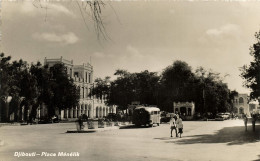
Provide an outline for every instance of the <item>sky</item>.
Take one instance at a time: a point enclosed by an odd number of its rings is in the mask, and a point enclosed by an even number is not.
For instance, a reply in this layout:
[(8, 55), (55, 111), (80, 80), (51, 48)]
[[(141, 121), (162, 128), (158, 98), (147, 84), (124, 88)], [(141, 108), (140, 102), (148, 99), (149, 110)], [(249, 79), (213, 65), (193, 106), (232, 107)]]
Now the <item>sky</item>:
[[(88, 14), (88, 10), (82, 14), (77, 2), (73, 1), (51, 1), (46, 3), (35, 1), (19, 1), (2, 1), (1, 50), (7, 55), (11, 55), (13, 60), (22, 59), (30, 63), (39, 61), (43, 63), (45, 57), (50, 58), (60, 58), (61, 56), (65, 59), (73, 61), (75, 65), (90, 62), (94, 68), (94, 78), (98, 77), (113, 76), (116, 69), (124, 69), (130, 72), (140, 72), (146, 70), (153, 72), (161, 72), (175, 61), (180, 60), (187, 62), (194, 71), (197, 67), (201, 66), (208, 70), (210, 69), (221, 74), (231, 90), (236, 90), (240, 93), (249, 93), (249, 89), (242, 87), (243, 81), (240, 76), (239, 68), (246, 64), (249, 64), (252, 58), (249, 54), (249, 49), (256, 41), (254, 34), (260, 30), (260, 2), (224, 1), (118, 1), (104, 1), (105, 6), (102, 10), (102, 17), (106, 32), (109, 39), (98, 38), (94, 28), (94, 22)], [(39, 6), (47, 6), (47, 11)], [(83, 6), (80, 1), (79, 5)]]

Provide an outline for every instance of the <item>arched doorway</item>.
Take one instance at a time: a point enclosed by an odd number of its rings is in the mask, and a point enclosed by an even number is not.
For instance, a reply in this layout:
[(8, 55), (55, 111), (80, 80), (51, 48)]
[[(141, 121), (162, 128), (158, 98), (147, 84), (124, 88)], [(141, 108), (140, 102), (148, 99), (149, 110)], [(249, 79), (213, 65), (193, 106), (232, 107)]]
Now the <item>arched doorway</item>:
[(81, 115), (84, 114), (84, 104), (82, 104), (81, 107)]
[(85, 105), (85, 109), (84, 114), (88, 116), (89, 118), (88, 111), (88, 107), (86, 103)]
[(238, 113), (238, 108), (236, 107), (234, 107), (233, 111), (234, 113)]
[(96, 107), (96, 118), (100, 117), (99, 116), (99, 109), (100, 108)]
[(244, 109), (245, 108), (241, 107), (239, 109), (239, 114), (243, 114), (244, 113)]
[(106, 110), (104, 106), (103, 111), (103, 117), (107, 116), (106, 115)]
[(244, 99), (241, 97), (240, 96), (239, 101), (240, 105), (242, 103), (244, 103)]
[(186, 107), (180, 107), (180, 114), (185, 116), (186, 114)]
[(101, 106), (100, 109), (100, 113), (99, 111), (100, 115), (99, 117), (101, 117), (102, 119), (103, 115), (103, 111)]
[(188, 108), (188, 112), (187, 116), (191, 116), (191, 108)]

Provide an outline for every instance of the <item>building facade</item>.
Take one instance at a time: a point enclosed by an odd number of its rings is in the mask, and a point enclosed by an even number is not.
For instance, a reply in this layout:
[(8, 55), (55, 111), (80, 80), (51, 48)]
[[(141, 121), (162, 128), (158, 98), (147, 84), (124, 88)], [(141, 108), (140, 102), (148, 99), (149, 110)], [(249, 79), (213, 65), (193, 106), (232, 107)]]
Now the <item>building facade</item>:
[[(84, 63), (81, 65), (74, 65), (72, 59), (71, 61), (67, 60), (62, 57), (61, 58), (55, 59), (49, 59), (45, 58), (44, 63), (44, 65), (48, 65), (48, 67), (52, 67), (54, 64), (61, 63), (66, 67), (67, 71), (68, 77), (71, 77), (74, 81), (75, 84), (80, 92), (80, 98), (78, 106), (74, 107), (68, 107), (67, 109), (63, 110), (57, 110), (56, 113), (62, 120), (67, 119), (73, 119), (77, 118), (81, 115), (84, 114), (88, 116), (90, 118), (101, 118), (105, 117), (110, 113), (116, 113), (118, 107), (114, 106), (107, 106), (105, 103), (105, 97), (97, 97), (88, 95), (92, 92), (92, 90), (95, 85), (93, 79), (93, 75), (94, 71), (92, 65), (88, 63)], [(46, 112), (46, 107), (45, 109), (44, 107), (39, 109), (39, 115), (44, 115)]]
[(245, 114), (250, 115), (249, 104), (249, 98), (247, 94), (238, 94), (238, 95), (234, 97), (233, 104), (233, 109), (234, 113), (238, 115), (238, 116), (242, 116), (242, 114)]
[(173, 112), (176, 113), (180, 114), (181, 116), (185, 117), (185, 119), (189, 120), (193, 119), (193, 117), (195, 113), (195, 103), (193, 102), (173, 102)]
[(249, 104), (249, 112), (252, 113), (258, 113), (259, 114), (260, 113), (260, 109), (259, 102), (257, 101), (250, 101)]

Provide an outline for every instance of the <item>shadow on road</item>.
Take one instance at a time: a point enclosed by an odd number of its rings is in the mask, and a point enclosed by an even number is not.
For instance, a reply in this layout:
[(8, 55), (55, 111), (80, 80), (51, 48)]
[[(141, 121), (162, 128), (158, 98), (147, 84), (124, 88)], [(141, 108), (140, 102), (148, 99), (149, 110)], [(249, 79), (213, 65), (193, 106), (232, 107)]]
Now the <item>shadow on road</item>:
[(250, 126), (249, 125), (248, 130), (249, 131), (245, 132), (244, 126), (230, 127), (226, 127), (218, 131), (214, 134), (197, 135), (189, 136), (185, 136), (185, 133), (183, 134), (184, 138), (170, 140), (170, 138), (155, 138), (153, 139), (169, 140), (165, 142), (167, 143), (184, 144), (189, 144), (214, 143), (227, 143), (227, 145), (241, 145), (249, 143), (260, 142), (260, 125), (256, 125), (256, 131), (254, 132), (252, 131), (252, 127)]
[(254, 161), (260, 161), (260, 155), (258, 155), (259, 159), (253, 160)]

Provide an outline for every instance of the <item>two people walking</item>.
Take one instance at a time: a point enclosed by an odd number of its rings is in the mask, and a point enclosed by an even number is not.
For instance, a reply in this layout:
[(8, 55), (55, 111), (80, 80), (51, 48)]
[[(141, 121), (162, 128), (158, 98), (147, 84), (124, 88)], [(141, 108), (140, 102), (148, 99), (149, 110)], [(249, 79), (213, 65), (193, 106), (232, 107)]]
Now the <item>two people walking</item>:
[(171, 136), (172, 138), (172, 131), (175, 130), (176, 137), (178, 137), (178, 133), (181, 139), (181, 136), (183, 132), (183, 127), (182, 120), (179, 116), (178, 114), (174, 116), (171, 116), (170, 122)]
[[(254, 112), (252, 113), (251, 114), (252, 128), (253, 131), (255, 131), (255, 126), (257, 118), (257, 114)], [(247, 114), (244, 114), (242, 115), (245, 127), (245, 131), (247, 131), (248, 118)]]

